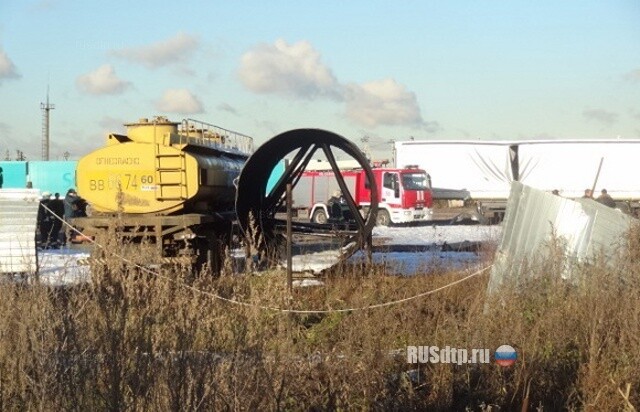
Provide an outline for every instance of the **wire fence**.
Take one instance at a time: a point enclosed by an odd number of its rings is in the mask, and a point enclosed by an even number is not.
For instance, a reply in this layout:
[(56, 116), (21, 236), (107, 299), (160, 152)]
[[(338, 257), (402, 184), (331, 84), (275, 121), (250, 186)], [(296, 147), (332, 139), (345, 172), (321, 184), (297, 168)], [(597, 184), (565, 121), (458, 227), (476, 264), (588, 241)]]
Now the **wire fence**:
[(194, 293), (209, 297), (232, 305), (258, 309), (286, 314), (321, 314), (344, 313), (371, 310), (398, 305), (434, 294), (470, 280), (487, 272), (492, 266), (492, 264), (477, 270), (461, 278), (431, 290), (413, 295), (408, 297), (395, 300), (366, 306), (336, 309), (294, 309), (263, 305), (227, 298), (212, 292), (199, 289), (180, 280), (142, 266), (119, 254), (110, 250), (82, 232), (51, 211), (46, 205), (41, 205), (71, 231), (81, 236), (81, 237), (100, 249), (105, 253), (135, 267), (143, 272), (159, 278), (173, 283)]

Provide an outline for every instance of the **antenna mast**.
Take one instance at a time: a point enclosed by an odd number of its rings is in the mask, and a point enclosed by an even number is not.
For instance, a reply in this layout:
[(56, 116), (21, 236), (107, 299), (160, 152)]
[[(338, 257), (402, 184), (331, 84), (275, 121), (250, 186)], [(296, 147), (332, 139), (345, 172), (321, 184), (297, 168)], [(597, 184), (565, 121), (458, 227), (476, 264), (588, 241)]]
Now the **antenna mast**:
[(371, 162), (371, 153), (369, 143), (370, 139), (369, 136), (363, 136), (360, 140), (364, 145), (364, 149), (363, 151), (368, 160)]
[(41, 109), (43, 113), (42, 130), (42, 160), (48, 161), (50, 158), (50, 149), (49, 151), (50, 143), (50, 111), (56, 108), (55, 106), (49, 102), (49, 84), (47, 87), (47, 92), (46, 103), (41, 103)]

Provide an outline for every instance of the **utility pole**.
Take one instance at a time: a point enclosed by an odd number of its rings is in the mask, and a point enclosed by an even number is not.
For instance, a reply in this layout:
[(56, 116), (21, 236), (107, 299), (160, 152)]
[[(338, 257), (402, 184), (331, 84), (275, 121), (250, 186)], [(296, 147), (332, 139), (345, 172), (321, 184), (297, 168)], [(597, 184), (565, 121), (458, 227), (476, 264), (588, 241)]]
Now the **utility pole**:
[(41, 110), (43, 111), (42, 134), (42, 160), (48, 161), (50, 158), (50, 111), (56, 107), (49, 102), (49, 86), (47, 86), (47, 90), (46, 103), (41, 103)]
[(370, 139), (369, 136), (364, 136), (360, 139), (363, 144), (364, 149), (363, 150), (367, 159), (370, 161), (371, 161), (371, 156), (369, 142)]
[(395, 143), (395, 139), (392, 138), (387, 142), (391, 145), (392, 149), (392, 160), (394, 167), (399, 168), (397, 167), (401, 167), (396, 164), (396, 154)]
[(286, 189), (286, 206), (287, 210), (286, 231), (286, 244), (287, 266), (287, 287), (290, 294), (292, 293), (292, 235), (292, 184), (287, 182)]

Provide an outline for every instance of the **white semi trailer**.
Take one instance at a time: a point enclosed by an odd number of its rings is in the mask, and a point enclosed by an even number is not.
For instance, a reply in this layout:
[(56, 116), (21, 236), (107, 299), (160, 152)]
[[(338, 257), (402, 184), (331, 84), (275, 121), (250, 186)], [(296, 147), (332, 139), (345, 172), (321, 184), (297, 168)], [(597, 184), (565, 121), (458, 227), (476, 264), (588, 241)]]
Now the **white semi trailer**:
[(502, 219), (512, 181), (518, 181), (538, 189), (549, 191), (558, 190), (561, 196), (575, 198), (583, 196), (585, 189), (591, 189), (595, 185), (595, 197), (604, 188), (622, 208), (636, 213), (640, 208), (640, 140), (550, 140), (528, 141), (398, 141), (394, 145), (396, 167), (411, 164), (431, 171), (434, 199), (471, 199), (484, 217), (495, 220)]

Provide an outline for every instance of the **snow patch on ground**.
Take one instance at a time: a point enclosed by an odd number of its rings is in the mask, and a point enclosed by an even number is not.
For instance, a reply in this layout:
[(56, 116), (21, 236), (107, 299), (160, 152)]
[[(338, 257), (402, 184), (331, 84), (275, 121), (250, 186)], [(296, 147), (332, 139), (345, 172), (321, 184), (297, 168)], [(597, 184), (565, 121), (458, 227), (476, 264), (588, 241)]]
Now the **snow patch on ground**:
[[(473, 225), (469, 226), (432, 226), (410, 227), (375, 227), (373, 233), (374, 245), (399, 245), (434, 246), (434, 250), (418, 252), (374, 252), (372, 256), (374, 264), (384, 265), (386, 273), (391, 274), (409, 276), (429, 272), (439, 268), (454, 269), (462, 269), (480, 263), (480, 257), (474, 252), (440, 252), (437, 248), (445, 243), (452, 244), (465, 242), (485, 242), (498, 244), (503, 230), (500, 226), (488, 226)], [(89, 267), (82, 262), (90, 257), (88, 251), (67, 248), (56, 250), (42, 250), (38, 251), (40, 281), (51, 286), (79, 284), (90, 280)], [(337, 251), (326, 251), (307, 255), (295, 256), (293, 260), (294, 271), (299, 272), (307, 271), (316, 274), (336, 264), (341, 252)], [(346, 261), (355, 264), (363, 262), (366, 257), (363, 251), (359, 251)]]
[[(480, 258), (477, 254), (470, 252), (401, 252), (373, 253), (372, 258), (374, 264), (384, 266), (384, 272), (389, 275), (412, 276), (432, 272), (438, 269), (459, 270), (474, 266), (480, 262)], [(357, 264), (365, 261), (366, 257), (363, 251), (359, 251), (347, 261)]]
[(445, 243), (452, 244), (466, 241), (471, 242), (493, 242), (498, 243), (502, 234), (502, 226), (468, 225), (447, 225), (437, 226), (406, 227), (375, 227), (373, 231), (374, 242), (378, 240), (390, 245), (441, 245)]
[(81, 263), (89, 257), (89, 253), (85, 251), (66, 248), (58, 249), (42, 250), (38, 251), (38, 261), (40, 281), (45, 284), (53, 286), (69, 285), (88, 282), (90, 278), (89, 266)]

